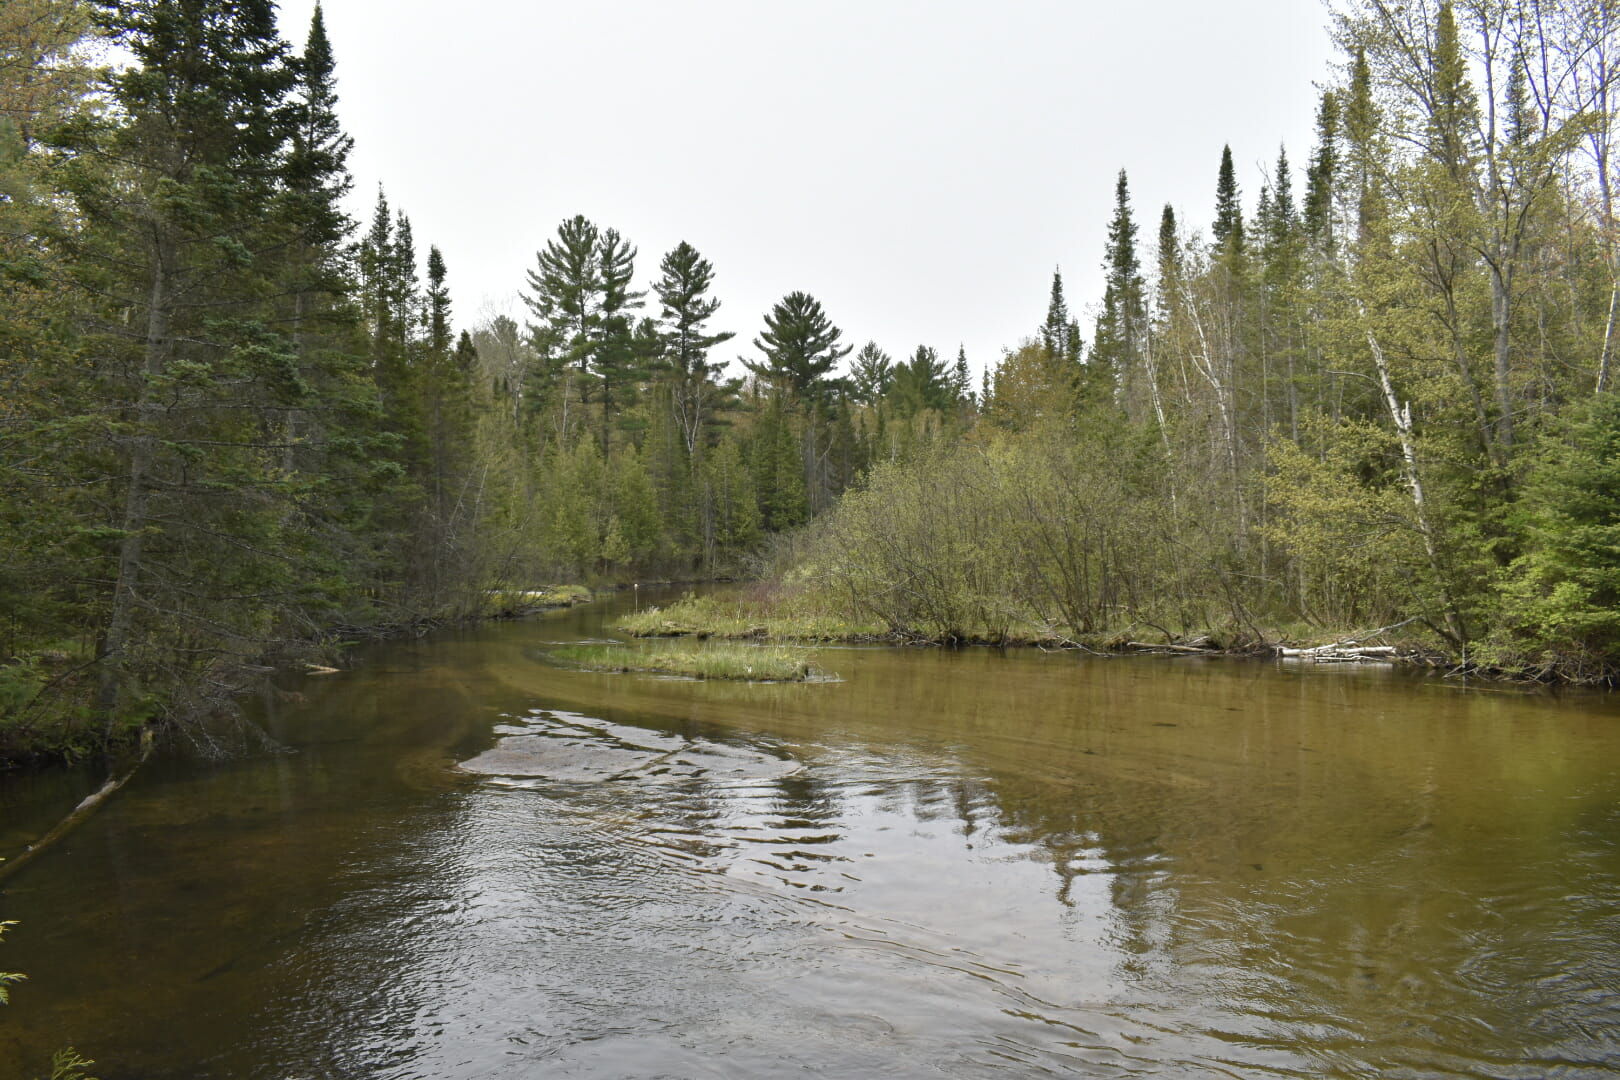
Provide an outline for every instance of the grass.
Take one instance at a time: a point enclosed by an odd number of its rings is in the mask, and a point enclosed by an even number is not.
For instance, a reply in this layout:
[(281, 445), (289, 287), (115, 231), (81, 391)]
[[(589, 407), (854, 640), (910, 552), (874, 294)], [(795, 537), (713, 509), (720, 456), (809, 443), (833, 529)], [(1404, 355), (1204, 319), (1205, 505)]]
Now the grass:
[(660, 637), (691, 636), (733, 639), (769, 639), (806, 642), (859, 640), (886, 636), (887, 628), (877, 622), (863, 621), (803, 604), (740, 596), (718, 597), (689, 595), (665, 608), (649, 608), (619, 620), (617, 628), (636, 637)]
[(587, 670), (615, 672), (647, 672), (676, 675), (708, 680), (803, 682), (818, 673), (803, 650), (773, 646), (717, 645), (695, 650), (645, 649), (619, 645), (579, 645), (553, 649), (550, 655), (561, 661)]

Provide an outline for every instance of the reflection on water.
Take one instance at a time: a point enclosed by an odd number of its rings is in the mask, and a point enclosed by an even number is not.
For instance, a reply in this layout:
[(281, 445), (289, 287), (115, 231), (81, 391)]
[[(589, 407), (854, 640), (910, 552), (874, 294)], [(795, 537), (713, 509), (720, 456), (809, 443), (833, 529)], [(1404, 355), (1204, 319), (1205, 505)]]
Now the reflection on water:
[(538, 661), (545, 642), (602, 635), (602, 611), (381, 648), (355, 671), (298, 688), (305, 700), (266, 704), (265, 725), (292, 751), (213, 768), (172, 761), (141, 774), (116, 803), (0, 893), (0, 914), (21, 919), (0, 965), (32, 973), (0, 1020), (0, 1075), (32, 1075), (54, 1045), (72, 1043), (130, 1077), (765, 1077), (810, 1071), (830, 1076), (1607, 1076), (1620, 1056), (1620, 729), (1612, 703), (1471, 690), (1387, 672), (1291, 670), (1249, 663), (876, 649), (824, 649), (816, 661), (845, 681), (808, 686), (707, 684), (559, 670)]

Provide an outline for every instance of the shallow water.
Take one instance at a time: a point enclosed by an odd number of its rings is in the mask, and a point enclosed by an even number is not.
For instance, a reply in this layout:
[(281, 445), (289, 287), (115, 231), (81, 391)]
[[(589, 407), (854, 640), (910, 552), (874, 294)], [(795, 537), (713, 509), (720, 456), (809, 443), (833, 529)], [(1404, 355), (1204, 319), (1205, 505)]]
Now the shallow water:
[[(550, 617), (378, 647), (341, 675), (306, 678), (263, 705), (260, 722), (288, 750), (211, 766), (177, 758), (152, 763), (107, 808), (0, 891), (0, 916), (22, 920), (0, 948), (0, 968), (30, 973), (0, 1017), (0, 1077), (36, 1075), (55, 1046), (76, 1045), (110, 1077), (463, 1077), (1086, 1076), (1575, 1077), (1620, 1075), (1620, 705), (1601, 696), (1538, 696), (1377, 669), (1324, 669), (1255, 662), (964, 650), (818, 649), (816, 661), (843, 681), (805, 685), (738, 685), (568, 671), (544, 662), (548, 643), (604, 637), (613, 602)], [(13, 851), (98, 778), (65, 774), (0, 779), (0, 842)]]

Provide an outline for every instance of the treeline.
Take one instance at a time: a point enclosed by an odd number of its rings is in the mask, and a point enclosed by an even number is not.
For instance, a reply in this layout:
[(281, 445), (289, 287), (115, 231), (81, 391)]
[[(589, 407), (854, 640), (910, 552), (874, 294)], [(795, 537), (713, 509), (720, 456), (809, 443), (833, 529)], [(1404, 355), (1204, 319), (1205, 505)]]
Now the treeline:
[(1616, 237), (1612, 187), (1617, 5), (1579, 0), (1554, 3), (1348, 0), (1332, 16), (1344, 59), (1318, 100), (1317, 142), (1298, 174), (1283, 150), (1245, 204), (1229, 148), (1219, 161), (1210, 225), (1192, 227), (1167, 206), (1146, 243), (1121, 171), (1103, 261), (1107, 284), (1088, 343), (1055, 275), (1046, 324), (988, 375), (981, 422), (961, 445), (907, 464), (881, 468), (821, 526), (797, 572), (846, 605), (931, 636), (996, 636), (1012, 625), (1062, 634), (1326, 635), (1396, 625), (1464, 662), (1603, 679), (1620, 670), (1620, 408), (1615, 391)]
[(528, 316), (458, 326), (446, 261), (380, 189), (368, 224), (349, 217), (351, 141), (338, 118), (337, 64), (318, 8), (301, 52), (280, 37), (271, 0), (10, 0), (0, 14), (0, 758), (43, 744), (71, 754), (117, 739), (154, 718), (229, 715), (231, 694), (255, 676), (331, 641), (499, 608), (544, 582), (728, 574), (771, 533), (798, 527), (829, 506), (870, 463), (963, 429), (971, 413), (964, 357), (952, 370), (927, 348), (898, 366), (873, 345), (862, 351), (855, 380), (834, 372), (852, 349), (812, 296), (792, 292), (767, 315), (743, 379), (725, 376), (711, 264), (686, 242), (663, 256), (650, 289), (636, 285), (636, 247), (616, 231), (575, 216), (542, 246), (522, 288)]
[(856, 352), (814, 296), (794, 291), (775, 305), (746, 349), (714, 330), (716, 269), (683, 242), (638, 281), (635, 244), (612, 228), (574, 216), (543, 241), (522, 288), (523, 313), (458, 321), (445, 259), (379, 191), (368, 223), (348, 216), (350, 141), (337, 117), (337, 67), (318, 9), (302, 52), (281, 39), (270, 0), (11, 0), (0, 15), (0, 742), (15, 747), (49, 729), (61, 746), (84, 748), (159, 716), (217, 714), (251, 673), (305, 654), (314, 642), (490, 609), (517, 591), (554, 580), (728, 574), (772, 535), (799, 530), (797, 575), (861, 613), (945, 637), (1040, 625), (1058, 636), (1158, 630), (1414, 627), (1457, 656), (1607, 675), (1620, 645), (1620, 411), (1612, 395), (1617, 259), (1610, 158), (1616, 7), (1607, 1), (1342, 4), (1334, 20), (1345, 58), (1318, 101), (1318, 138), (1300, 172), (1281, 154), (1246, 202), (1229, 152), (1221, 159), (1208, 229), (1164, 213), (1144, 238), (1121, 172), (1104, 255), (1106, 286), (1087, 340), (1055, 274), (1045, 324), (972, 383), (967, 358), (920, 345), (896, 359), (871, 341)]

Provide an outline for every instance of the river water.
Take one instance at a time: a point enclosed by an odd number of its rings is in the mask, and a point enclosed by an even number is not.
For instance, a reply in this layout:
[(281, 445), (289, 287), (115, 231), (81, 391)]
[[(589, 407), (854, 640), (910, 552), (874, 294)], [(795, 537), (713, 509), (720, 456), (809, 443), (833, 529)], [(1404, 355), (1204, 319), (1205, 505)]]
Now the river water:
[[(283, 749), (210, 765), (178, 755), (150, 763), (110, 805), (0, 891), (0, 917), (21, 920), (0, 947), (0, 969), (29, 973), (0, 1014), (0, 1078), (45, 1073), (52, 1047), (75, 1045), (109, 1078), (834, 1077), (1579, 1077), (1620, 1075), (1620, 705), (1599, 696), (1538, 695), (1380, 669), (1319, 669), (1252, 661), (874, 648), (822, 648), (815, 660), (841, 682), (744, 686), (568, 671), (545, 662), (550, 644), (604, 637), (620, 601), (374, 648), (343, 673), (293, 682), (257, 718)], [(62, 773), (0, 778), (0, 853), (38, 834), (97, 778)]]

